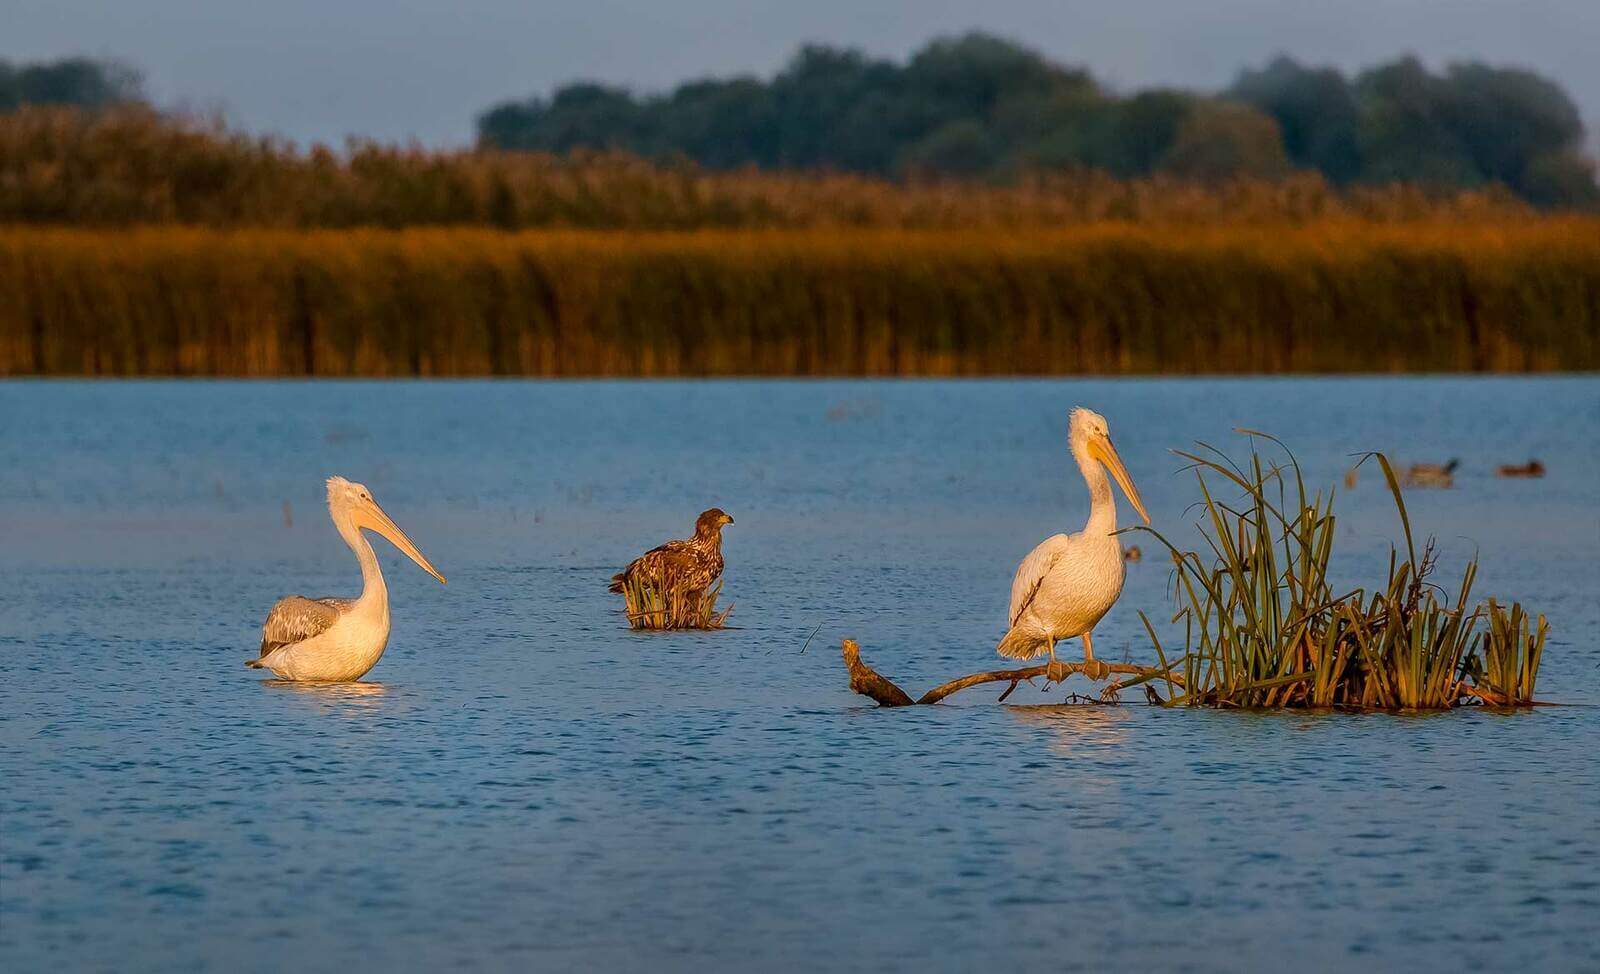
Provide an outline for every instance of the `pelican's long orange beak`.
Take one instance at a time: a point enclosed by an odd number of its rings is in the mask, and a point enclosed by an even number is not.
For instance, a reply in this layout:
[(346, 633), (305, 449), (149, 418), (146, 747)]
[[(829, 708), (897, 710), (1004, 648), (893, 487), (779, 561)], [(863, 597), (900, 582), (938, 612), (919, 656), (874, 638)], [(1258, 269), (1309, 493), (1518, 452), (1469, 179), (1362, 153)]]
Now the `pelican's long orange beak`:
[(1094, 436), (1088, 444), (1091, 454), (1106, 467), (1143, 520), (1148, 525), (1150, 520), (1138, 491), (1131, 479), (1117, 451), (1108, 437)]
[(369, 501), (359, 507), (355, 513), (357, 527), (367, 527), (381, 534), (416, 563), (420, 567), (442, 583), (447, 581), (422, 554), (404, 532), (395, 524), (375, 501)]

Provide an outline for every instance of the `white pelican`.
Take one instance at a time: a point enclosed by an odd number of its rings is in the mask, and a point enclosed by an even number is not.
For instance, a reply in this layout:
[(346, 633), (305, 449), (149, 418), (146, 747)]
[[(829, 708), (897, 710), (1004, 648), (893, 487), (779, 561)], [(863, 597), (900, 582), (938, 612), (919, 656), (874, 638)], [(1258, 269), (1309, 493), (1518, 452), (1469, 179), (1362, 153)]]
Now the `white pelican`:
[(1032, 658), (1048, 651), (1053, 669), (1056, 663), (1054, 645), (1057, 640), (1079, 636), (1083, 639), (1086, 675), (1095, 680), (1103, 679), (1110, 671), (1092, 655), (1091, 630), (1118, 599), (1125, 579), (1124, 554), (1117, 536), (1115, 503), (1106, 474), (1107, 468), (1147, 525), (1150, 521), (1140, 497), (1110, 439), (1105, 418), (1081, 406), (1070, 414), (1069, 447), (1086, 481), (1091, 499), (1091, 510), (1083, 531), (1073, 535), (1057, 534), (1043, 541), (1023, 560), (1016, 573), (1011, 592), (1008, 632), (996, 647), (1002, 657)]
[(327, 481), (328, 507), (333, 524), (359, 560), (364, 585), (357, 599), (286, 597), (275, 603), (264, 624), (259, 658), (245, 662), (248, 667), (268, 669), (284, 679), (304, 681), (349, 681), (358, 679), (374, 666), (385, 650), (390, 627), (387, 590), (374, 550), (362, 533), (363, 527), (380, 533), (442, 584), (446, 580), (381, 509), (365, 486), (336, 476)]

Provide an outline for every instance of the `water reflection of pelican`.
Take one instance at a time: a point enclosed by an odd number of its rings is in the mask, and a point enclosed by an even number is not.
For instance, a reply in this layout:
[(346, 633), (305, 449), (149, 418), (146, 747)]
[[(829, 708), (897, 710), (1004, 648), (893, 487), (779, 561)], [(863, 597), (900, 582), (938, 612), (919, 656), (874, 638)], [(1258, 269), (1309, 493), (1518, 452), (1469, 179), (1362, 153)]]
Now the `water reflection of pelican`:
[(335, 476), (326, 481), (330, 519), (360, 563), (364, 585), (357, 599), (286, 597), (274, 605), (264, 625), (259, 657), (245, 664), (253, 668), (265, 668), (288, 680), (329, 681), (356, 681), (376, 664), (386, 646), (390, 625), (387, 589), (374, 550), (361, 531), (368, 528), (382, 535), (442, 584), (445, 580), (379, 506), (365, 486)]
[(335, 711), (349, 715), (375, 711), (391, 690), (382, 683), (347, 681), (342, 682), (272, 679), (261, 681), (261, 686), (299, 694), (309, 701), (318, 704), (323, 711)]
[(1059, 704), (1007, 705), (1006, 712), (1028, 724), (1050, 731), (1049, 740), (1051, 749), (1064, 756), (1081, 755), (1085, 749), (1115, 748), (1125, 744), (1127, 737), (1126, 726), (1131, 716), (1126, 708), (1113, 706)]

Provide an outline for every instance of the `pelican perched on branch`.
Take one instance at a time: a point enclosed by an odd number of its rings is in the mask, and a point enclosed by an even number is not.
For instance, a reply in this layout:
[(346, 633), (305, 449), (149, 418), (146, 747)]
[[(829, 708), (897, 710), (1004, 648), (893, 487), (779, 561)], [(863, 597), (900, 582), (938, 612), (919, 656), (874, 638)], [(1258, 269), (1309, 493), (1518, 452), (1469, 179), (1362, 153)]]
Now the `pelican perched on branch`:
[(390, 628), (387, 590), (376, 555), (361, 529), (370, 529), (382, 535), (442, 584), (445, 580), (379, 506), (365, 486), (336, 476), (327, 481), (329, 514), (337, 530), (355, 554), (362, 570), (363, 590), (357, 599), (286, 597), (275, 603), (264, 624), (259, 658), (245, 662), (248, 667), (269, 669), (284, 679), (308, 681), (348, 681), (358, 679), (374, 666), (384, 651)]
[(1083, 640), (1086, 676), (1099, 681), (1109, 673), (1105, 664), (1094, 660), (1090, 631), (1118, 599), (1125, 579), (1124, 555), (1116, 532), (1116, 512), (1107, 469), (1147, 525), (1150, 521), (1139, 494), (1110, 439), (1105, 418), (1081, 406), (1070, 413), (1069, 446), (1087, 484), (1091, 499), (1091, 512), (1081, 533), (1055, 535), (1042, 542), (1023, 560), (1016, 573), (1011, 592), (1008, 632), (996, 647), (1001, 656), (1028, 659), (1048, 652), (1053, 667), (1055, 663), (1055, 641), (1080, 635)]

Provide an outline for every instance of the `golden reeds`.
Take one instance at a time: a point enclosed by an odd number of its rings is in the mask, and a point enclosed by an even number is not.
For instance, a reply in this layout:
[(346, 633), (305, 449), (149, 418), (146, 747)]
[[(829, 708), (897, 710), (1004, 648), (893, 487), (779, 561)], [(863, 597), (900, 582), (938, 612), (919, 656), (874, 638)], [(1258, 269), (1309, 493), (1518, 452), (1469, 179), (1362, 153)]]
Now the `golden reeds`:
[(1331, 220), (1311, 225), (1188, 227), (1093, 224), (1060, 230), (595, 232), (450, 229), (284, 231), (168, 227), (94, 230), (0, 226), (0, 374), (316, 376), (477, 375), (943, 375), (1121, 373), (1588, 370), (1600, 367), (1600, 219), (1569, 217), (1505, 224), (1371, 224)]

